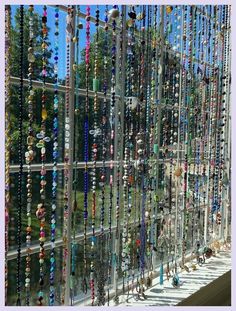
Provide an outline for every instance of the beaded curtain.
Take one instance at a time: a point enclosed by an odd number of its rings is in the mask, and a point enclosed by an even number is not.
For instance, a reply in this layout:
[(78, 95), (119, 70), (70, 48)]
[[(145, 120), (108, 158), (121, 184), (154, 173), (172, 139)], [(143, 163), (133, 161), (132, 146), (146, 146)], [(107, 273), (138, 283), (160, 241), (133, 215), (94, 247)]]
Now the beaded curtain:
[[(5, 305), (29, 306), (34, 305), (74, 305), (78, 303), (95, 306), (122, 304), (121, 296), (128, 300), (130, 296), (146, 300), (145, 291), (153, 285), (155, 276), (161, 286), (167, 278), (175, 288), (180, 285), (180, 270), (195, 271), (215, 252), (221, 239), (228, 248), (230, 216), (230, 91), (231, 77), (230, 6), (203, 5), (131, 6), (90, 5), (48, 6), (21, 5), (5, 7), (5, 72), (6, 140), (5, 215)], [(188, 254), (192, 256), (191, 265), (186, 260)]]

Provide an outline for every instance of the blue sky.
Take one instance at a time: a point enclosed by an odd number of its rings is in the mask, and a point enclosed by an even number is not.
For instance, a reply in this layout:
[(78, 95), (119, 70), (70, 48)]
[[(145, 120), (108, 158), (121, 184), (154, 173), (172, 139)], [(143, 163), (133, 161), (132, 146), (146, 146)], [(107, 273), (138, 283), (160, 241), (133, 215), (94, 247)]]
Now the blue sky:
[[(66, 40), (65, 42), (66, 34), (65, 30), (66, 26), (66, 17), (67, 13), (61, 10), (59, 12), (59, 63), (58, 70), (59, 78), (62, 79), (65, 77), (66, 62), (65, 64), (66, 56)], [(52, 50), (54, 48), (53, 44), (54, 40), (54, 28), (55, 30), (54, 21), (55, 7), (51, 6), (48, 6), (48, 25), (50, 29), (49, 35), (49, 39), (52, 44), (51, 46)], [(81, 18), (81, 22), (83, 23), (84, 27), (80, 32), (79, 38), (80, 42), (79, 47), (80, 45), (80, 52), (85, 46), (85, 20)], [(100, 19), (104, 20), (105, 5), (99, 5), (100, 15)], [(34, 5), (35, 11), (41, 15), (43, 11), (43, 5)], [(12, 5), (12, 21), (14, 25), (14, 17), (16, 10), (20, 5)], [(96, 5), (90, 6), (91, 10), (91, 15), (95, 17)], [(177, 28), (174, 27), (174, 17), (172, 13), (169, 20), (173, 26), (173, 30)], [(95, 34), (95, 26), (93, 22), (91, 22), (91, 35)], [(169, 42), (173, 43), (174, 36), (174, 32), (172, 32), (169, 37)], [(86, 6), (81, 4), (80, 8), (81, 12), (86, 13)], [(208, 6), (207, 11), (208, 15), (211, 15), (211, 10), (214, 6)], [(196, 57), (199, 58), (199, 52), (197, 48), (196, 49)], [(140, 7), (136, 9), (138, 13), (142, 6), (138, 6)], [(212, 53), (210, 53), (210, 63), (212, 60)], [(212, 37), (208, 44), (212, 45)], [(108, 10), (113, 7), (109, 4)], [(198, 46), (198, 40), (196, 40), (196, 47)], [(25, 5), (25, 9), (28, 9), (28, 5)], [(198, 6), (202, 9), (204, 7)], [(197, 33), (199, 30), (197, 28)]]
[[(59, 59), (58, 74), (60, 79), (63, 79), (65, 77), (66, 63), (65, 64), (66, 56), (66, 33), (65, 29), (66, 25), (66, 17), (67, 13), (59, 9)], [(53, 45), (54, 39), (54, 28), (55, 30), (54, 21), (55, 7), (49, 6), (47, 7), (48, 19), (48, 25), (50, 29), (49, 36), (48, 34), (49, 39), (52, 44), (51, 45), (52, 51), (54, 47)], [(80, 30), (80, 52), (85, 46), (85, 19), (80, 19), (84, 26), (83, 30)], [(43, 10), (43, 6), (39, 5), (34, 5), (34, 9), (38, 14), (42, 15)], [(104, 21), (105, 6), (99, 6), (100, 14), (100, 19)], [(14, 26), (14, 16), (19, 5), (12, 5), (12, 22)], [(91, 10), (91, 16), (95, 16), (96, 6), (90, 6)], [(95, 33), (95, 25), (91, 21), (91, 35)], [(82, 5), (80, 8), (81, 12), (86, 13), (86, 6)], [(25, 9), (28, 9), (28, 5), (24, 5)], [(109, 9), (113, 6), (109, 5), (108, 7)]]

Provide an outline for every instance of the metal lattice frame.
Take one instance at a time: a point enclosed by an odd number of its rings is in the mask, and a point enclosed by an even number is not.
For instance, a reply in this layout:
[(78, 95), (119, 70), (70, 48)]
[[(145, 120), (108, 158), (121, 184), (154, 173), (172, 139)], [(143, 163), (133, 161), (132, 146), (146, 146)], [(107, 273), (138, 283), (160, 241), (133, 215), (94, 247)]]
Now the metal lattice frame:
[[(117, 62), (121, 56), (121, 59), (123, 68), (122, 72), (123, 74), (120, 80), (122, 83), (116, 85), (116, 97), (117, 103), (115, 113), (117, 115), (119, 109), (121, 113), (121, 130), (123, 134), (124, 123), (123, 125), (125, 94), (125, 69), (124, 71), (126, 52), (126, 48), (124, 45), (123, 48), (122, 55), (120, 55), (119, 42), (119, 37), (117, 43)], [(73, 162), (73, 133), (71, 133), (71, 144), (70, 157), (71, 161), (70, 166), (71, 177), (69, 181), (69, 191), (72, 195), (72, 184), (73, 168), (82, 169), (84, 166), (84, 162)], [(155, 117), (160, 126), (161, 109), (172, 109), (172, 105), (165, 105), (161, 104), (162, 84), (159, 83), (156, 101), (158, 102), (157, 111)], [(72, 122), (71, 128), (73, 129), (74, 117), (74, 96), (75, 92), (74, 79), (74, 75), (70, 75), (70, 118)], [(162, 43), (161, 52), (158, 64), (163, 65), (163, 57), (166, 46), (164, 40), (164, 14), (163, 10), (164, 6), (161, 6), (161, 17), (160, 30)], [(66, 290), (65, 299), (65, 305), (70, 305), (70, 290), (69, 277), (65, 286)], [(115, 137), (114, 158), (114, 179), (116, 184), (117, 173), (116, 175), (117, 144), (117, 137)], [(230, 141), (228, 141), (228, 150), (226, 152), (228, 160), (227, 163), (227, 171), (228, 179), (230, 176), (230, 156), (231, 148)], [(184, 150), (180, 148), (180, 142), (178, 138), (177, 151), (177, 162), (181, 163)], [(229, 208), (227, 207), (224, 215), (226, 236), (229, 236), (228, 219)], [(70, 50), (70, 64), (71, 72), (73, 72), (74, 54), (74, 47), (71, 43)], [(228, 140), (231, 138), (231, 132), (230, 107), (228, 107), (228, 126), (227, 130)], [(68, 256), (70, 256), (71, 244), (71, 229), (69, 225), (68, 229), (67, 244), (69, 252)], [(7, 260), (12, 260), (16, 258), (17, 254), (16, 250), (8, 251)], [(113, 288), (117, 290), (118, 286), (117, 278), (115, 276), (116, 272), (113, 267)], [(32, 83), (35, 89), (42, 89), (42, 82), (34, 80)], [(32, 164), (31, 169), (35, 172), (40, 171), (42, 165), (38, 164)], [(14, 173), (18, 172), (19, 165), (10, 165), (10, 173)], [(55, 247), (57, 248), (63, 245), (63, 238), (58, 238), (55, 242)], [(15, 77), (11, 77), (10, 82), (13, 85), (19, 85), (19, 78)], [(207, 242), (207, 232), (206, 227), (208, 214), (205, 212), (205, 227), (204, 238)], [(31, 245), (32, 253), (35, 253), (39, 252), (39, 245)], [(75, 240), (78, 242), (83, 240), (83, 232), (76, 235)], [(59, 84), (58, 91), (64, 93), (66, 92), (67, 87)], [(50, 83), (46, 83), (46, 89), (50, 91), (54, 91), (54, 86)], [(78, 89), (78, 93), (81, 97), (86, 95), (86, 89)], [(120, 241), (115, 239), (114, 249), (117, 254)], [(45, 166), (47, 171), (52, 170), (53, 164), (48, 162)], [(67, 13), (67, 6), (59, 5), (59, 9)], [(157, 144), (160, 145), (160, 127), (159, 125), (157, 134), (158, 138)], [(158, 168), (159, 162), (159, 151), (154, 161)], [(123, 16), (126, 17), (126, 5), (122, 5), (122, 10)], [(64, 163), (58, 163), (58, 170), (64, 170)], [(105, 95), (101, 92), (97, 92), (97, 97), (103, 99)], [(45, 250), (50, 250), (50, 242), (45, 242)], [(22, 256), (27, 256), (27, 248), (22, 248)], [(228, 104), (230, 101), (230, 90), (228, 87), (227, 102)], [(89, 90), (89, 97), (94, 98), (94, 91)], [(70, 265), (68, 262), (67, 267), (67, 275), (70, 275)], [(181, 95), (179, 98), (179, 116), (180, 118), (181, 100)], [(227, 190), (225, 200), (227, 201), (230, 195), (229, 190)], [(101, 167), (103, 163), (99, 160), (97, 163), (97, 167)], [(72, 207), (72, 198), (69, 196), (69, 206)], [(80, 18), (85, 18), (85, 14), (81, 12), (79, 14)], [(24, 78), (24, 85), (28, 86), (28, 80)], [(201, 8), (197, 8), (200, 14), (204, 14)], [(104, 26), (104, 22), (100, 20), (98, 25)], [(75, 16), (74, 14), (72, 23), (75, 27)], [(106, 161), (105, 165), (108, 167), (110, 165), (110, 161)], [(92, 167), (93, 163), (88, 161), (88, 167)], [(90, 20), (95, 23), (95, 18), (91, 16)], [(88, 237), (92, 236), (92, 231), (87, 233)], [(112, 226), (112, 232), (115, 232), (116, 227)], [(160, 77), (163, 73), (159, 73), (159, 80), (157, 81), (162, 81)], [(25, 164), (23, 170), (27, 172), (27, 167)], [(94, 234), (98, 235), (101, 231), (97, 230)], [(172, 54), (176, 53), (174, 51), (167, 49)], [(104, 233), (108, 232), (109, 228), (105, 228)], [(124, 27), (126, 25), (126, 21), (124, 17)], [(209, 19), (212, 17), (204, 15)], [(230, 56), (229, 58), (229, 69), (230, 67)], [(122, 164), (123, 160), (121, 157), (120, 161)], [(192, 61), (199, 61), (196, 58)], [(108, 27), (113, 27), (110, 23)], [(119, 25), (116, 30), (120, 30)], [(115, 81), (119, 81), (118, 76)], [(108, 92), (107, 97), (111, 96)], [(158, 178), (158, 169), (157, 170), (157, 180)], [(117, 129), (117, 120), (115, 125)], [(121, 141), (121, 145), (123, 149), (123, 144)], [(176, 208), (178, 203), (176, 199)], [(70, 225), (70, 216), (68, 222)], [(209, 66), (212, 64), (205, 63)], [(120, 155), (123, 155), (122, 150)], [(209, 182), (209, 175), (208, 177), (208, 184)], [(221, 226), (223, 227), (223, 220)], [(180, 55), (183, 57), (183, 53)]]

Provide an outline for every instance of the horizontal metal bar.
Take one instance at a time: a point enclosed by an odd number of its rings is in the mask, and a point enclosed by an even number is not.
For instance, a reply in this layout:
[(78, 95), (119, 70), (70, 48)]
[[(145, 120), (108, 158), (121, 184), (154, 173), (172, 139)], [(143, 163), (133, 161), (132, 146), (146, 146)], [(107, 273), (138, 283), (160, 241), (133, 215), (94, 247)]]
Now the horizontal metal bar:
[[(31, 171), (40, 171), (42, 166), (41, 164), (31, 164)], [(83, 169), (85, 164), (85, 162), (74, 162), (73, 166), (74, 168)], [(10, 165), (10, 173), (17, 173), (19, 170), (19, 165)], [(49, 170), (53, 170), (53, 163), (46, 163), (45, 165), (45, 169), (51, 171)], [(57, 164), (57, 169), (59, 170), (63, 170), (65, 165), (63, 162)], [(101, 161), (97, 161), (96, 163), (96, 167), (101, 167), (103, 166), (103, 162)], [(88, 168), (92, 168), (93, 166), (93, 162), (91, 161), (86, 163), (88, 164)], [(23, 165), (23, 172), (27, 172), (28, 168), (28, 166), (27, 165)], [(105, 167), (109, 167), (111, 163), (111, 161), (106, 161), (105, 163)], [(113, 161), (113, 164), (116, 165), (116, 163), (117, 162)]]
[[(32, 84), (34, 88), (39, 89), (40, 89), (43, 87), (43, 83), (39, 81), (35, 80), (32, 80)], [(20, 81), (21, 80), (17, 77), (10, 76), (10, 83), (14, 85), (19, 85)], [(58, 88), (59, 92), (65, 93), (67, 89), (72, 90), (70, 89), (72, 88), (61, 85), (58, 85)], [(45, 86), (47, 90), (54, 91), (54, 84), (50, 83), (46, 82), (48, 83), (45, 83)], [(86, 96), (86, 90), (84, 89), (80, 89), (79, 87), (78, 91), (78, 95), (81, 96)], [(97, 92), (98, 99), (99, 98), (103, 98), (105, 97), (103, 93), (101, 92)], [(29, 81), (27, 80), (29, 79), (23, 79), (23, 84), (24, 86), (28, 86)], [(95, 93), (94, 91), (89, 90), (89, 94), (88, 95), (93, 98)], [(120, 96), (116, 94), (116, 98), (120, 98)], [(107, 97), (107, 99), (110, 95), (108, 92)]]
[[(40, 171), (42, 166), (39, 162), (38, 164), (31, 164), (31, 171), (34, 172)], [(73, 167), (75, 169), (83, 169), (85, 164), (85, 162), (74, 162)], [(11, 174), (16, 173), (19, 171), (19, 165), (10, 165), (10, 172)], [(53, 170), (53, 163), (46, 163), (45, 165), (45, 169), (49, 171)], [(57, 164), (57, 169), (59, 170), (63, 170), (65, 165), (63, 162)], [(99, 168), (103, 166), (103, 162), (101, 161), (97, 161), (96, 163), (96, 167)], [(94, 163), (91, 161), (89, 162), (88, 163), (88, 168), (93, 168)], [(27, 165), (23, 165), (23, 172), (27, 172), (28, 171), (28, 167)], [(109, 167), (111, 163), (111, 161), (105, 161), (105, 167)], [(169, 151), (174, 150), (184, 153), (186, 151), (182, 150), (177, 150), (173, 148), (169, 148)], [(116, 166), (118, 162), (117, 161), (113, 161), (113, 166)], [(154, 159), (150, 159), (149, 162), (154, 162), (155, 164), (156, 160)], [(165, 150), (165, 148), (160, 148), (160, 152), (161, 151)], [(168, 157), (167, 159), (164, 159), (165, 162), (169, 161)], [(163, 159), (160, 159), (160, 163), (162, 163)], [(188, 161), (193, 161), (196, 159), (192, 159)], [(123, 165), (123, 162), (120, 162), (120, 165)], [(136, 160), (131, 160), (132, 163)], [(204, 160), (208, 160), (207, 158)]]
[[(17, 258), (17, 250), (10, 250), (12, 251), (8, 251), (7, 258), (8, 261), (12, 260)], [(38, 253), (40, 248), (39, 245), (32, 245), (30, 248), (31, 251), (29, 252), (32, 254)], [(78, 242), (83, 241), (84, 237), (84, 233), (80, 233), (75, 236), (75, 241)], [(55, 240), (55, 246), (56, 248), (62, 246), (63, 246), (63, 239), (61, 238)], [(21, 249), (21, 256), (24, 257), (28, 254), (28, 249), (29, 248), (25, 247)], [(46, 242), (44, 245), (45, 250), (50, 250), (51, 246), (51, 242)], [(137, 222), (133, 222), (128, 225), (132, 228), (136, 226), (137, 225), (138, 227), (138, 223)], [(92, 229), (91, 231), (87, 232), (87, 238), (88, 238), (92, 237), (93, 233)], [(95, 236), (100, 236), (101, 232), (101, 230), (99, 229), (95, 231)], [(104, 234), (108, 233), (109, 232), (109, 228), (108, 227), (104, 229)], [(111, 229), (112, 232), (115, 232), (116, 228), (116, 226), (112, 226)], [(157, 219), (159, 219), (162, 217), (160, 212), (158, 215), (157, 213)], [(207, 204), (203, 205), (198, 206), (201, 208), (208, 206), (207, 205)]]
[[(17, 258), (17, 250), (12, 250), (8, 252), (7, 257), (7, 261), (12, 260)], [(39, 244), (35, 245), (32, 245), (30, 248), (31, 251), (29, 252), (32, 254), (38, 253), (40, 249), (40, 248)], [(83, 232), (78, 234), (75, 237), (75, 241), (78, 242), (83, 241), (84, 237), (84, 233)], [(56, 248), (62, 246), (63, 246), (63, 239), (61, 238), (55, 240), (55, 246)], [(28, 249), (29, 248), (25, 247), (21, 249), (21, 256), (24, 257), (28, 254)], [(44, 247), (45, 250), (50, 250), (51, 246), (51, 242), (45, 242)], [(87, 232), (87, 238), (88, 238), (92, 237), (93, 233), (92, 229), (91, 231)], [(101, 232), (101, 230), (100, 229), (95, 231), (95, 236), (100, 236)], [(109, 233), (109, 229), (108, 227), (104, 229), (104, 234)], [(139, 225), (135, 222), (134, 222), (129, 225), (132, 227), (134, 227), (135, 225)], [(116, 226), (112, 226), (112, 232), (115, 232), (116, 228)]]

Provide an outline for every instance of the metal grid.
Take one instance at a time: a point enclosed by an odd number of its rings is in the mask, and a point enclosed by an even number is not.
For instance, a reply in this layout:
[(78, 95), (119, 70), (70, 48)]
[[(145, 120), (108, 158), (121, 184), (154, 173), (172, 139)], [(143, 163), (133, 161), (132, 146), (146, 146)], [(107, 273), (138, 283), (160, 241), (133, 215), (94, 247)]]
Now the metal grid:
[[(116, 85), (116, 107), (120, 104), (121, 112), (121, 120), (123, 121), (124, 112), (125, 92), (124, 77), (121, 80), (123, 85)], [(164, 6), (161, 6), (161, 48), (160, 65), (163, 66), (163, 58), (164, 52), (168, 50), (170, 54), (174, 55), (175, 51), (166, 47), (164, 40), (164, 14), (163, 10)], [(74, 78), (72, 74), (70, 77), (70, 84), (69, 88), (70, 94), (70, 117), (72, 121), (72, 125), (71, 128), (73, 128), (74, 116), (74, 93), (75, 95)], [(158, 118), (157, 122), (160, 124), (161, 109), (172, 109), (172, 105), (167, 105), (161, 104), (161, 93), (162, 84), (159, 82), (158, 93), (158, 97), (157, 99), (159, 103), (158, 108), (159, 114), (154, 117)], [(72, 195), (72, 184), (73, 168), (81, 169), (84, 168), (84, 162), (76, 162), (71, 161), (70, 165), (71, 177), (69, 181), (70, 188), (70, 192)], [(65, 305), (70, 305), (70, 289), (69, 278), (65, 285), (66, 290), (65, 301)], [(125, 47), (124, 45), (122, 55), (120, 55), (120, 49), (116, 48), (117, 54), (117, 61), (121, 56), (123, 65), (124, 67), (126, 55)], [(184, 153), (184, 149), (180, 149), (180, 143), (178, 140), (177, 155), (177, 160), (179, 164), (182, 160), (184, 158), (180, 155)], [(67, 245), (69, 252), (68, 256), (70, 256), (71, 244), (71, 228), (68, 226)], [(73, 72), (72, 68), (74, 61), (74, 48), (72, 43), (70, 49), (70, 64), (71, 72)], [(13, 250), (8, 252), (7, 260), (12, 260), (16, 258), (16, 251)], [(19, 85), (19, 77), (11, 77), (10, 81), (12, 85)], [(42, 89), (42, 82), (34, 80), (33, 83), (34, 88), (38, 89)], [(35, 172), (41, 170), (41, 164), (32, 164), (31, 169)], [(14, 173), (18, 172), (19, 165), (10, 165), (10, 173)], [(62, 237), (55, 240), (55, 247), (61, 247), (63, 243)], [(31, 245), (32, 253), (37, 253), (39, 250), (39, 245)], [(50, 91), (54, 91), (54, 87), (52, 83), (46, 83), (46, 89)], [(86, 89), (77, 89), (79, 96), (86, 96)], [(64, 93), (66, 92), (67, 87), (59, 84), (58, 91)], [(77, 242), (82, 241), (83, 237), (82, 233), (76, 235), (75, 239)], [(118, 286), (116, 278), (114, 277), (116, 273), (113, 268), (113, 278), (114, 282), (113, 287), (115, 288)], [(53, 164), (48, 162), (45, 166), (47, 171), (52, 170)], [(204, 15), (206, 18), (211, 19), (211, 17), (204, 13), (201, 8), (197, 8), (198, 12)], [(122, 12), (124, 17), (126, 16), (126, 6), (122, 4)], [(58, 163), (58, 170), (64, 170), (64, 163)], [(67, 12), (67, 6), (59, 5), (60, 10)], [(103, 99), (105, 95), (101, 92), (97, 92), (97, 97)], [(45, 244), (45, 250), (50, 250), (50, 241)], [(22, 248), (22, 256), (26, 256), (27, 252), (26, 248)], [(70, 275), (70, 263), (67, 263), (67, 275)], [(179, 101), (179, 111), (186, 108), (181, 106), (181, 95)], [(89, 90), (89, 97), (94, 98), (94, 91)], [(115, 141), (115, 159), (117, 154), (117, 138)], [(154, 162), (159, 164), (159, 153), (158, 153)], [(97, 167), (101, 167), (103, 164), (102, 160), (97, 162)], [(119, 239), (114, 246), (116, 252), (119, 244)], [(70, 194), (69, 199), (69, 206), (72, 206), (72, 199)], [(73, 146), (71, 149), (70, 159), (73, 159)], [(80, 12), (79, 15), (81, 18), (85, 18), (85, 14)], [(24, 85), (28, 86), (28, 80), (24, 78)], [(106, 168), (110, 165), (110, 161), (105, 161)], [(117, 166), (117, 161), (113, 161), (115, 171)], [(101, 27), (105, 24), (101, 19), (99, 23)], [(95, 22), (95, 17), (90, 17), (91, 22)], [(88, 167), (92, 167), (93, 162), (88, 162)], [(73, 17), (73, 25), (75, 25), (75, 14)], [(23, 170), (27, 172), (27, 167), (25, 164)], [(92, 234), (92, 231), (87, 233), (89, 238)], [(207, 241), (207, 232), (205, 232), (204, 237)], [(227, 128), (230, 136), (230, 124)], [(204, 64), (211, 67), (211, 64), (205, 62)], [(122, 132), (123, 130), (124, 124), (122, 122), (121, 126)], [(207, 220), (207, 213), (205, 213), (205, 223)], [(112, 228), (112, 233), (116, 229), (114, 225)], [(230, 143), (229, 145), (228, 156), (230, 153)], [(97, 230), (95, 235), (99, 235), (99, 231)], [(108, 232), (108, 228), (106, 228), (104, 233)], [(119, 40), (117, 40), (117, 46), (119, 46)], [(157, 133), (160, 134), (160, 126)], [(70, 217), (67, 222), (70, 224)], [(108, 27), (113, 27), (110, 23)], [(225, 31), (230, 31), (230, 29), (225, 29)], [(192, 60), (198, 62), (196, 58)], [(71, 145), (73, 145), (73, 140), (71, 140)], [(230, 170), (230, 166), (228, 164), (228, 170)], [(157, 180), (158, 178), (158, 169), (157, 171)], [(124, 26), (126, 22), (124, 18)], [(117, 30), (121, 29), (117, 26)], [(122, 70), (124, 76), (124, 74), (125, 70)], [(110, 96), (109, 92), (106, 96)], [(228, 93), (228, 98), (231, 96)], [(180, 89), (181, 87), (181, 80), (180, 82)], [(116, 81), (120, 81), (118, 78)], [(73, 138), (73, 132), (71, 136)], [(158, 135), (158, 136), (160, 140), (160, 135)], [(116, 179), (116, 174), (114, 174), (114, 175)], [(209, 181), (209, 175), (208, 177), (208, 183)]]

